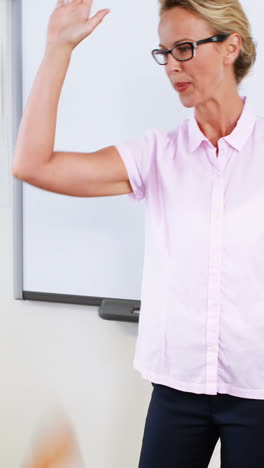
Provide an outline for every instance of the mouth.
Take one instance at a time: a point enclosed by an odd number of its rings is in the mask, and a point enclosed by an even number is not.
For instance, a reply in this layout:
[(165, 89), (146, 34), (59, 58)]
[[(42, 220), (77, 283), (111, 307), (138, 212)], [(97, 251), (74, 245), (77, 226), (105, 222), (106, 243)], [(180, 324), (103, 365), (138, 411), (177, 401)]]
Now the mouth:
[(175, 85), (175, 89), (179, 92), (181, 93), (185, 91), (189, 87), (190, 83), (179, 83)]

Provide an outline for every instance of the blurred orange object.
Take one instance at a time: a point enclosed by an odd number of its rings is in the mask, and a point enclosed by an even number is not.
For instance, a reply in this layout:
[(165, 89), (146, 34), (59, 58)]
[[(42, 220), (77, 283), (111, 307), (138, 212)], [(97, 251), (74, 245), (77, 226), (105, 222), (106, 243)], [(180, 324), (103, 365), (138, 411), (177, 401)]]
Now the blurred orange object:
[(80, 449), (72, 426), (66, 418), (60, 416), (48, 424), (48, 427), (42, 430), (35, 439), (28, 461), (24, 464), (23, 468), (82, 468), (84, 467)]

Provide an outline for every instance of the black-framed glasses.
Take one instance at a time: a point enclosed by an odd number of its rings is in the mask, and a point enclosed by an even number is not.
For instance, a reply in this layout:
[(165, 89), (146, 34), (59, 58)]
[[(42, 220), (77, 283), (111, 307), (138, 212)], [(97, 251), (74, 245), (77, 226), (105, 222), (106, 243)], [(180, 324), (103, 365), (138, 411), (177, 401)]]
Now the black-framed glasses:
[(196, 42), (188, 41), (180, 43), (176, 45), (170, 50), (160, 49), (155, 49), (151, 51), (152, 55), (156, 62), (160, 65), (167, 65), (168, 61), (168, 55), (171, 54), (178, 61), (186, 61), (192, 59), (196, 54), (196, 50), (198, 45), (212, 42), (223, 42), (230, 34), (223, 34), (216, 36), (210, 37)]

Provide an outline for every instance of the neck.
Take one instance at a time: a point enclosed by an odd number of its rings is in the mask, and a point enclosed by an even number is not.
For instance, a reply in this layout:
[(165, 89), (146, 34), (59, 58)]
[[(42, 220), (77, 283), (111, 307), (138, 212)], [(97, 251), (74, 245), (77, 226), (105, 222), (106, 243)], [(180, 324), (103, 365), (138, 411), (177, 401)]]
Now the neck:
[(195, 109), (195, 117), (200, 128), (203, 133), (216, 148), (218, 140), (223, 137), (230, 134), (235, 127), (244, 107), (244, 103), (236, 91), (233, 95), (229, 94), (225, 94), (223, 98), (213, 98), (199, 105)]

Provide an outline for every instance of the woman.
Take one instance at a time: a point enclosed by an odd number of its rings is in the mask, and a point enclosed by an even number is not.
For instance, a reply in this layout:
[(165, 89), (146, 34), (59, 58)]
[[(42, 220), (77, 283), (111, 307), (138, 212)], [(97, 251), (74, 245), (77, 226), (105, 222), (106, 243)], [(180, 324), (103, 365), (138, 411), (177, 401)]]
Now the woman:
[(13, 172), (16, 177), (47, 190), (77, 196), (99, 196), (129, 194), (133, 199), (146, 199), (146, 244), (139, 330), (134, 366), (153, 384), (153, 392), (147, 417), (139, 466), (143, 468), (204, 468), (208, 466), (217, 440), (221, 439), (221, 468), (264, 468), (264, 446), (262, 439), (264, 432), (264, 315), (264, 223), (262, 214), (264, 206), (264, 190), (263, 186), (264, 158), (261, 150), (264, 140), (264, 119), (256, 116), (246, 98), (239, 95), (238, 86), (254, 64), (256, 53), (248, 21), (239, 2), (235, 0), (162, 0), (159, 28), (160, 47), (152, 52), (154, 59), (163, 66), (174, 89), (178, 92), (183, 106), (194, 109), (194, 115), (172, 132), (148, 130), (143, 139), (102, 149), (94, 153), (78, 154), (53, 151), (58, 100), (73, 49), (90, 34), (108, 12), (104, 9), (88, 20), (92, 1), (75, 0), (66, 4), (60, 1), (50, 20), (46, 50), (22, 119), (17, 142)]

